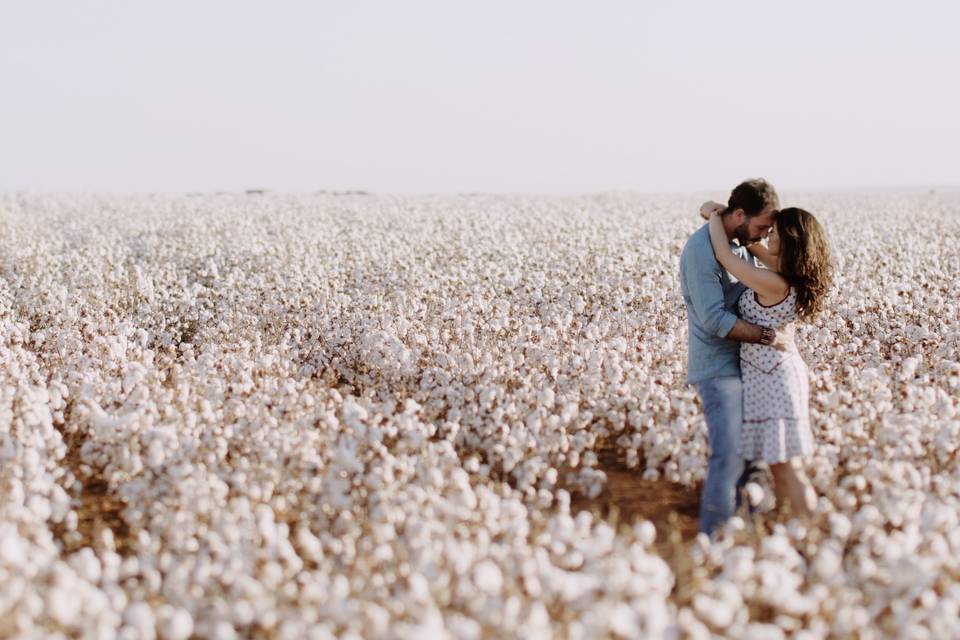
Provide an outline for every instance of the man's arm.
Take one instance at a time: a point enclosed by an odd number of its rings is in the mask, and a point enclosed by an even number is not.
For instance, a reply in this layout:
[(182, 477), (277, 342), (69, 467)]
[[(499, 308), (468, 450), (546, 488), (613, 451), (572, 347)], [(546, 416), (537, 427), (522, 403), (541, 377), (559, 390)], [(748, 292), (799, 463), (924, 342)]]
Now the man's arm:
[[(738, 318), (733, 327), (725, 338), (740, 342), (757, 343), (764, 343), (764, 330), (775, 333), (774, 329), (768, 329), (751, 323)], [(768, 340), (772, 341), (767, 333)]]
[(700, 325), (705, 331), (722, 338), (726, 337), (737, 321), (737, 316), (726, 309), (723, 291), (720, 279), (722, 271), (711, 250), (707, 248), (700, 250), (693, 248), (684, 254), (683, 275), (694, 313)]
[(740, 342), (757, 343), (770, 346), (779, 351), (789, 351), (794, 344), (793, 325), (789, 325), (786, 329), (778, 331), (774, 329), (756, 325), (738, 318), (734, 326), (725, 338)]

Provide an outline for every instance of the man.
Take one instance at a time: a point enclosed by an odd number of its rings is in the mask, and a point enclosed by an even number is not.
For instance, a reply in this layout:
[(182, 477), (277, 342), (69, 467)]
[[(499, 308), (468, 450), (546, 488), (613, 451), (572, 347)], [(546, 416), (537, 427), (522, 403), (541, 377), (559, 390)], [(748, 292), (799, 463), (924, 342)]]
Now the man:
[[(715, 257), (707, 224), (688, 238), (680, 259), (680, 280), (688, 317), (688, 367), (687, 382), (695, 386), (700, 397), (708, 429), (710, 454), (700, 507), (700, 531), (710, 535), (731, 516), (741, 503), (741, 489), (756, 468), (738, 454), (739, 436), (742, 425), (742, 390), (740, 372), (739, 342), (749, 342), (778, 345), (776, 331), (746, 322), (737, 317), (737, 299), (746, 288), (719, 265)], [(744, 260), (754, 260), (745, 247), (762, 239), (772, 228), (779, 205), (778, 197), (772, 185), (761, 179), (742, 182), (732, 192), (722, 218), (728, 238), (739, 243), (735, 250)]]

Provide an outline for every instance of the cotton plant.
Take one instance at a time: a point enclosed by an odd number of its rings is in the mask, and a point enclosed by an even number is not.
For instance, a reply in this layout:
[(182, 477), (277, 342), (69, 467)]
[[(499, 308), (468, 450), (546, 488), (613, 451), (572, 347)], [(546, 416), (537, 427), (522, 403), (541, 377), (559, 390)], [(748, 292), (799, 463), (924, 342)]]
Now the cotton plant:
[(762, 480), (747, 487), (761, 524), (736, 516), (713, 542), (698, 536), (685, 551), (695, 568), (682, 575), (658, 554), (671, 533), (645, 521), (611, 524), (572, 505), (601, 495), (608, 480), (601, 461), (611, 454), (640, 478), (695, 485), (704, 478), (709, 447), (697, 396), (685, 385), (686, 323), (677, 277), (679, 250), (696, 225), (697, 196), (590, 195), (567, 198), (487, 196), (229, 195), (181, 197), (17, 194), (0, 196), (0, 522), (0, 635), (103, 638), (274, 637), (695, 637), (956, 636), (960, 598), (958, 555), (960, 319), (956, 298), (960, 201), (947, 194), (789, 194), (823, 220), (838, 259), (837, 282), (823, 314), (796, 334), (811, 373), (811, 416), (818, 449), (806, 463), (821, 499), (812, 522), (772, 521), (772, 489)]

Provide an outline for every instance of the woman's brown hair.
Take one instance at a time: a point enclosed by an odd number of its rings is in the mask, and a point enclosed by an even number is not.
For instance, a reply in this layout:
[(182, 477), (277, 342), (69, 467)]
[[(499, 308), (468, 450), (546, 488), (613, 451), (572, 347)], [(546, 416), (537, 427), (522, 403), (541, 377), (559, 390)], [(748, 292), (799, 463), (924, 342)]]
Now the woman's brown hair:
[(831, 252), (825, 231), (815, 217), (804, 209), (791, 207), (780, 210), (776, 218), (777, 231), (780, 237), (779, 264), (780, 275), (797, 291), (796, 309), (799, 317), (804, 320), (810, 320), (822, 310), (823, 303), (832, 282), (834, 265)]

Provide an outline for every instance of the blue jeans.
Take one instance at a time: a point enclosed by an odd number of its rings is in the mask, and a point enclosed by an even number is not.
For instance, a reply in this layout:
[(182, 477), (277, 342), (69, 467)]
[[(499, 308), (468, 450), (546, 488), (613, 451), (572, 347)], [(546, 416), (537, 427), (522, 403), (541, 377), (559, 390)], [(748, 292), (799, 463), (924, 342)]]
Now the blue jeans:
[[(725, 376), (706, 380), (694, 384), (700, 396), (707, 425), (710, 450), (707, 474), (704, 484), (699, 517), (700, 531), (709, 535), (739, 509), (742, 503), (742, 488), (758, 469), (752, 462), (744, 460), (738, 452), (739, 440), (743, 417), (743, 395), (741, 378), (737, 376)], [(754, 512), (756, 508), (749, 506), (750, 513)]]

